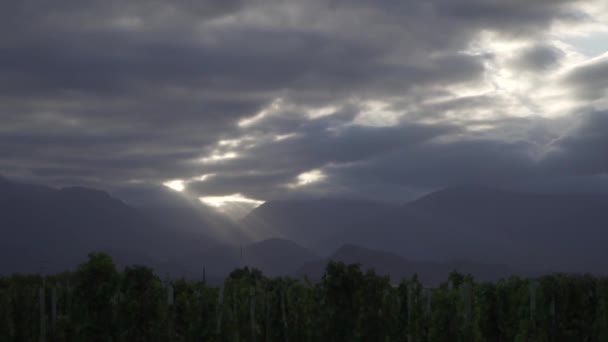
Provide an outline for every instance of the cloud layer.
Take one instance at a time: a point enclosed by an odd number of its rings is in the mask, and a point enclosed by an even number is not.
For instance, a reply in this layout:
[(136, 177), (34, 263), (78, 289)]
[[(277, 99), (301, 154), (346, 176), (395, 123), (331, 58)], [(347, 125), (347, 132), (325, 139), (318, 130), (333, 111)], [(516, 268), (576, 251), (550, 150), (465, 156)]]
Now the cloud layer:
[(607, 118), (608, 55), (588, 56), (571, 39), (608, 32), (605, 22), (608, 11), (601, 1), (412, 0), (354, 1), (331, 0), (115, 1), (88, 0), (52, 2), (28, 0), (3, 2), (0, 21), (0, 174), (56, 185), (76, 184), (100, 187), (119, 192), (181, 180), (187, 194), (196, 197), (238, 196), (259, 200), (306, 196), (351, 196), (402, 201), (423, 192), (454, 184), (479, 183), (509, 187), (564, 187), (581, 190), (606, 187), (608, 136)]

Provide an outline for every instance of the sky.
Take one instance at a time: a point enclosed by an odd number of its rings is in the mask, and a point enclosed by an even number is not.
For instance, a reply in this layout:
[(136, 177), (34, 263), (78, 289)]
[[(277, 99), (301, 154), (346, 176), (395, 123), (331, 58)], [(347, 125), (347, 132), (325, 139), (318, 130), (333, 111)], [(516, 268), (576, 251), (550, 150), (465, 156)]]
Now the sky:
[(403, 202), (430, 191), (454, 185), (474, 184), (539, 191), (608, 191), (608, 1), (531, 0), (214, 0), (66, 0), (62, 1), (8, 0), (0, 4), (0, 174), (6, 177), (56, 186), (77, 185), (104, 189), (136, 201), (161, 187), (219, 208), (231, 204), (253, 207), (269, 200), (308, 197), (348, 197)]

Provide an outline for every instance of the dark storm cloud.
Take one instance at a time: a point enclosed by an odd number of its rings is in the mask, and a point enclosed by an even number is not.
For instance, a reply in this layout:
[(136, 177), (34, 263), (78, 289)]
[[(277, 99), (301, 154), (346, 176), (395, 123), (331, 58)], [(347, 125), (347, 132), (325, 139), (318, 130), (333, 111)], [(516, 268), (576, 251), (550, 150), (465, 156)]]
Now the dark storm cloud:
[(608, 56), (604, 55), (582, 65), (572, 70), (566, 78), (566, 84), (574, 88), (579, 97), (586, 100), (596, 100), (604, 98), (608, 89)]
[(194, 182), (188, 185), (188, 189), (190, 193), (196, 196), (222, 196), (228, 194), (243, 193), (254, 198), (262, 198), (283, 197), (288, 190), (287, 186), (281, 189), (280, 185), (286, 185), (293, 181), (294, 170), (286, 170), (280, 171), (264, 170), (263, 173), (256, 174), (245, 171), (238, 172), (227, 172), (212, 176), (203, 182)]
[[(391, 47), (380, 45), (373, 41), (348, 41), (332, 35), (299, 29), (281, 29), (246, 26), (238, 26), (221, 29), (206, 28), (203, 40), (196, 35), (196, 24), (209, 17), (236, 13), (244, 7), (241, 2), (149, 1), (104, 2), (88, 0), (55, 4), (38, 1), (10, 2), (5, 13), (5, 31), (14, 37), (2, 50), (0, 68), (8, 79), (3, 90), (32, 92), (39, 88), (61, 90), (122, 92), (129, 88), (150, 87), (149, 83), (161, 83), (165, 85), (200, 86), (237, 92), (243, 87), (296, 88), (300, 86), (320, 86), (338, 88), (365, 83), (376, 84), (380, 80), (391, 86), (429, 81), (460, 80), (480, 72), (480, 65), (470, 56), (451, 55), (430, 59), (434, 64), (424, 67), (380, 62)], [(426, 3), (406, 0), (402, 7), (415, 13), (395, 12), (384, 14), (408, 17), (427, 8), (444, 20), (433, 23), (436, 27), (427, 31), (428, 35), (440, 34), (447, 41), (464, 32), (466, 38), (471, 32), (463, 27), (451, 28), (450, 16), (460, 16), (466, 13), (489, 22), (481, 25), (487, 28), (500, 19), (509, 20), (513, 29), (528, 21), (523, 13), (539, 10), (539, 16), (529, 21), (541, 26), (558, 17), (563, 10), (559, 3), (548, 5), (545, 1), (527, 2), (525, 6), (506, 5), (502, 2), (482, 2), (474, 1)], [(125, 28), (116, 23), (121, 18), (145, 16), (157, 12), (159, 16), (168, 11), (168, 15), (136, 29)], [(433, 51), (425, 46), (427, 37), (415, 37), (413, 50)], [(396, 6), (393, 2), (379, 2), (377, 9)], [(350, 5), (336, 2), (337, 10)], [(376, 28), (371, 24), (368, 28), (372, 33)], [(453, 30), (447, 35), (445, 28)], [(476, 27), (469, 22), (466, 27)]]
[(557, 66), (561, 60), (565, 55), (563, 51), (553, 46), (547, 45), (537, 45), (523, 50), (522, 52), (514, 61), (515, 66), (525, 71), (541, 71), (551, 69)]
[[(551, 160), (556, 157), (538, 157), (537, 152), (549, 144), (568, 145), (547, 127), (556, 124), (547, 119), (514, 119), (478, 120), (477, 124), (494, 126), (491, 130), (468, 132), (466, 126), (450, 125), (420, 125), (405, 123), (391, 127), (367, 127), (353, 126), (340, 132), (326, 133), (302, 126), (297, 136), (277, 143), (269, 143), (244, 151), (244, 157), (221, 167), (211, 168), (218, 174), (202, 182), (193, 183), (189, 188), (196, 195), (214, 195), (243, 192), (255, 198), (285, 198), (299, 192), (302, 196), (311, 195), (367, 196), (385, 200), (406, 201), (434, 189), (464, 184), (480, 184), (488, 186), (545, 191), (582, 191), (607, 189), (606, 179), (580, 176), (562, 168), (592, 150), (594, 162), (607, 160), (602, 153), (605, 147), (598, 144), (608, 131), (605, 126), (591, 121), (587, 127), (595, 127), (596, 133), (591, 135), (585, 128), (574, 132), (568, 140), (587, 140), (593, 135), (594, 144), (579, 144), (583, 153), (574, 149), (560, 156), (563, 166)], [(297, 174), (319, 168), (326, 174), (326, 180), (295, 190), (285, 186), (295, 182)], [(464, 134), (466, 138), (457, 138)]]
[(451, 47), (457, 46), (470, 39), (470, 35), (478, 33), (480, 29), (495, 30), (501, 34), (511, 36), (525, 36), (541, 34), (543, 29), (558, 20), (567, 21), (578, 21), (586, 19), (585, 14), (573, 7), (583, 0), (516, 0), (512, 1), (494, 0), (461, 0), (457, 1), (449, 0), (414, 1), (384, 0), (371, 2), (362, 0), (353, 1), (345, 0), (333, 0), (335, 6), (355, 7), (382, 12), (387, 16), (386, 22), (396, 24), (404, 27), (406, 32), (423, 35), (426, 41), (420, 47), (432, 45), (438, 46)]
[(406, 147), (372, 160), (364, 164), (353, 167), (347, 167), (342, 171), (350, 178), (371, 181), (377, 178), (389, 183), (405, 185), (418, 185), (433, 188), (462, 184), (492, 184), (497, 185), (509, 183), (520, 177), (529, 177), (534, 171), (532, 159), (525, 152), (528, 148), (524, 142), (516, 143), (509, 143), (487, 140), (474, 140), (449, 143), (428, 143), (412, 148)]
[(413, 125), (406, 126), (384, 127), (362, 127), (352, 126), (336, 132), (327, 132), (319, 130), (304, 131), (302, 136), (286, 140), (282, 143), (263, 146), (254, 154), (266, 156), (279, 155), (283, 156), (281, 163), (286, 166), (297, 166), (301, 170), (314, 169), (330, 162), (341, 163), (354, 162), (380, 155), (403, 146), (414, 145), (456, 129), (452, 127)]
[[(214, 36), (221, 44), (213, 42), (171, 41), (150, 37), (151, 41), (138, 41), (140, 34), (126, 32), (123, 36), (112, 33), (97, 34), (93, 37), (77, 35), (66, 41), (35, 42), (34, 46), (11, 47), (0, 55), (0, 71), (8, 73), (15, 81), (4, 85), (5, 91), (70, 90), (119, 94), (125, 91), (136, 91), (142, 87), (148, 91), (153, 86), (176, 86), (209, 89), (232, 92), (273, 90), (279, 88), (309, 82), (322, 75), (329, 82), (327, 86), (347, 86), (349, 82), (360, 83), (375, 73), (404, 72), (375, 62), (377, 52), (363, 46), (304, 32), (278, 32), (254, 29), (217, 32)], [(362, 61), (371, 62), (370, 68), (362, 69), (356, 68)]]
[(576, 3), (581, 1), (571, 0), (547, 0), (529, 1), (523, 0), (507, 1), (491, 0), (493, 1), (481, 0), (469, 0), (459, 1), (441, 0), (437, 2), (438, 12), (450, 16), (462, 19), (482, 22), (487, 26), (506, 27), (515, 31), (522, 29), (512, 25), (516, 22), (521, 25), (529, 26), (544, 25), (558, 19), (574, 19), (581, 15), (580, 13), (562, 5), (567, 5)]
[(570, 175), (603, 176), (608, 175), (608, 112), (596, 112), (586, 115), (582, 125), (572, 133), (555, 142), (555, 151), (551, 153), (545, 161), (547, 168), (560, 171)]
[[(63, 1), (11, 0), (0, 6), (0, 173), (55, 184), (78, 184), (117, 189), (127, 184), (159, 184), (169, 179), (191, 179), (204, 174), (216, 174), (203, 181), (191, 181), (188, 190), (197, 195), (241, 193), (265, 200), (307, 190), (285, 187), (303, 172), (321, 168), (328, 177), (322, 185), (327, 192), (347, 192), (351, 189), (384, 189), (391, 184), (414, 188), (444, 185), (476, 179), (499, 182), (535, 173), (533, 163), (527, 156), (534, 143), (512, 140), (509, 125), (493, 122), (496, 138), (478, 137), (468, 129), (466, 120), (446, 119), (448, 111), (502, 110), (503, 101), (484, 94), (426, 104), (440, 93), (450, 97), (447, 87), (469, 85), (484, 79), (491, 55), (465, 52), (482, 30), (492, 30), (506, 36), (539, 36), (556, 20), (581, 20), (581, 14), (571, 6), (576, 1), (484, 1), (478, 0), (384, 1), (247, 1), (75, 0)], [(575, 70), (566, 81), (584, 96), (596, 98), (601, 95), (603, 61)], [(396, 117), (393, 127), (372, 127), (353, 124), (366, 110), (366, 100), (380, 100)], [(560, 54), (546, 46), (538, 46), (520, 55), (521, 65), (535, 70), (559, 62)], [(280, 98), (286, 105), (249, 126), (239, 127), (238, 121), (255, 116)], [(336, 106), (335, 114), (311, 120), (309, 112), (327, 106)], [(238, 153), (236, 158), (205, 163), (202, 158), (224, 153)], [(221, 139), (244, 139), (237, 147), (218, 145)], [(429, 118), (442, 119), (432, 123), (419, 122)], [(448, 169), (450, 176), (440, 177)]]
[(189, 190), (201, 195), (214, 195), (226, 193), (244, 192), (258, 198), (266, 198), (283, 195), (290, 190), (285, 185), (295, 182), (295, 177), (301, 173), (324, 167), (331, 164), (340, 164), (357, 163), (389, 154), (393, 151), (408, 146), (413, 149), (420, 144), (442, 135), (461, 131), (457, 126), (423, 125), (410, 124), (391, 127), (371, 127), (349, 126), (330, 133), (326, 129), (334, 119), (330, 116), (311, 121), (295, 130), (296, 136), (277, 142), (269, 141), (253, 148), (245, 150), (242, 157), (224, 165), (206, 167), (208, 171), (216, 174), (207, 180), (189, 185)]

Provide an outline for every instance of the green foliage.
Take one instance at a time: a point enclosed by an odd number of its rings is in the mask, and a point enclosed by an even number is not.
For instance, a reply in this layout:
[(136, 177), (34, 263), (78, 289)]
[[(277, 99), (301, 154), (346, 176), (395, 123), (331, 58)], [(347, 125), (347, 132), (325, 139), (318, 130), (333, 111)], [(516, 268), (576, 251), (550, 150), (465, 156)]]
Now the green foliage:
[(148, 341), (162, 340), (161, 336), (168, 334), (167, 324), (163, 322), (166, 312), (164, 312), (166, 299), (160, 279), (155, 275), (151, 269), (142, 266), (126, 267), (122, 276), (120, 290), (123, 295), (122, 303), (120, 303), (118, 311), (119, 333), (120, 337), (130, 341), (139, 341), (143, 342)]
[(109, 255), (102, 253), (91, 253), (87, 262), (80, 265), (74, 275), (74, 298), (72, 302), (75, 307), (73, 308), (75, 315), (72, 317), (77, 328), (75, 334), (84, 338), (89, 341), (106, 341), (116, 333), (114, 323), (114, 310), (112, 304), (112, 298), (114, 297), (119, 284), (119, 275), (113, 262)]
[(345, 265), (340, 263), (330, 262), (320, 285), (325, 295), (324, 302), (326, 309), (323, 329), (326, 340), (332, 342), (353, 341), (355, 334), (353, 327), (357, 324), (358, 308), (356, 301), (359, 287), (363, 281), (363, 276), (359, 265)]
[[(185, 280), (163, 281), (150, 269), (142, 266), (132, 266), (119, 273), (108, 254), (94, 253), (75, 272), (43, 277), (36, 275), (16, 275), (0, 277), (0, 342), (40, 341), (40, 288), (45, 290), (44, 318), (47, 328), (47, 341), (135, 341), (298, 342), (329, 341), (394, 342), (398, 341), (429, 342), (473, 342), (520, 341), (531, 342), (608, 341), (608, 279), (584, 275), (555, 274), (532, 280), (515, 277), (492, 283), (476, 283), (472, 277), (451, 273), (446, 282), (433, 289), (425, 288), (415, 276), (394, 286), (388, 277), (378, 275), (372, 270), (364, 271), (358, 266), (332, 262), (328, 264), (325, 275), (318, 284), (287, 278), (267, 278), (258, 270), (246, 268), (234, 270), (225, 280), (221, 288), (211, 287), (205, 283)], [(53, 292), (55, 297), (57, 315), (53, 318)]]

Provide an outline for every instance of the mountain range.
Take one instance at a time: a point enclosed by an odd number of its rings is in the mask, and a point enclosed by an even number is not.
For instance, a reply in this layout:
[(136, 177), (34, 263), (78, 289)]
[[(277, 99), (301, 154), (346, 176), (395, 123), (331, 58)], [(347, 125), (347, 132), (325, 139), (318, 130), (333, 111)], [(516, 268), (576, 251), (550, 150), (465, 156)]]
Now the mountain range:
[(72, 269), (92, 251), (108, 251), (120, 267), (135, 263), (149, 265), (160, 273), (175, 276), (200, 277), (203, 273), (219, 279), (237, 266), (259, 267), (267, 275), (307, 276), (318, 280), (328, 260), (362, 264), (363, 268), (373, 267), (377, 272), (397, 278), (417, 274), (428, 283), (436, 283), (454, 269), (489, 280), (514, 274), (547, 271), (567, 271), (605, 273), (608, 257), (605, 247), (607, 242), (608, 196), (573, 194), (529, 194), (477, 187), (451, 188), (429, 194), (413, 202), (397, 205), (361, 200), (324, 199), (314, 200), (270, 201), (257, 208), (240, 222), (233, 222), (205, 207), (187, 202), (171, 205), (144, 206), (130, 205), (102, 191), (77, 187), (57, 189), (38, 185), (19, 183), (0, 178), (0, 274), (19, 272), (54, 272)]
[[(292, 202), (268, 202), (251, 213), (245, 220), (248, 230), (264, 235), (271, 229), (274, 234), (292, 239), (296, 242), (307, 243), (307, 247), (324, 254), (347, 243), (390, 252), (414, 260), (429, 260), (439, 262), (450, 262), (454, 260), (464, 260), (511, 265), (522, 270), (549, 270), (575, 272), (606, 272), (608, 268), (608, 204), (608, 196), (595, 194), (547, 194), (514, 192), (477, 186), (465, 186), (446, 189), (432, 193), (412, 202), (397, 206), (377, 204), (367, 207), (357, 202), (348, 209), (347, 201), (342, 202), (337, 213), (333, 213), (334, 201), (311, 201), (320, 208), (314, 211), (310, 201)], [(310, 231), (317, 240), (312, 240), (304, 231)], [(305, 240), (299, 240), (299, 236), (306, 236)], [(294, 230), (299, 233), (291, 235)]]
[(455, 271), (465, 274), (473, 274), (478, 281), (492, 281), (518, 274), (523, 275), (523, 273), (514, 270), (505, 265), (476, 263), (461, 261), (457, 261), (446, 263), (408, 260), (396, 254), (378, 250), (374, 250), (355, 245), (345, 244), (328, 257), (305, 264), (295, 273), (301, 277), (306, 277), (313, 281), (319, 281), (323, 275), (326, 266), (329, 261), (342, 262), (348, 264), (359, 264), (363, 271), (372, 270), (377, 274), (390, 277), (395, 283), (404, 278), (410, 278), (416, 275), (421, 282), (428, 286), (436, 286), (447, 279), (450, 272)]

